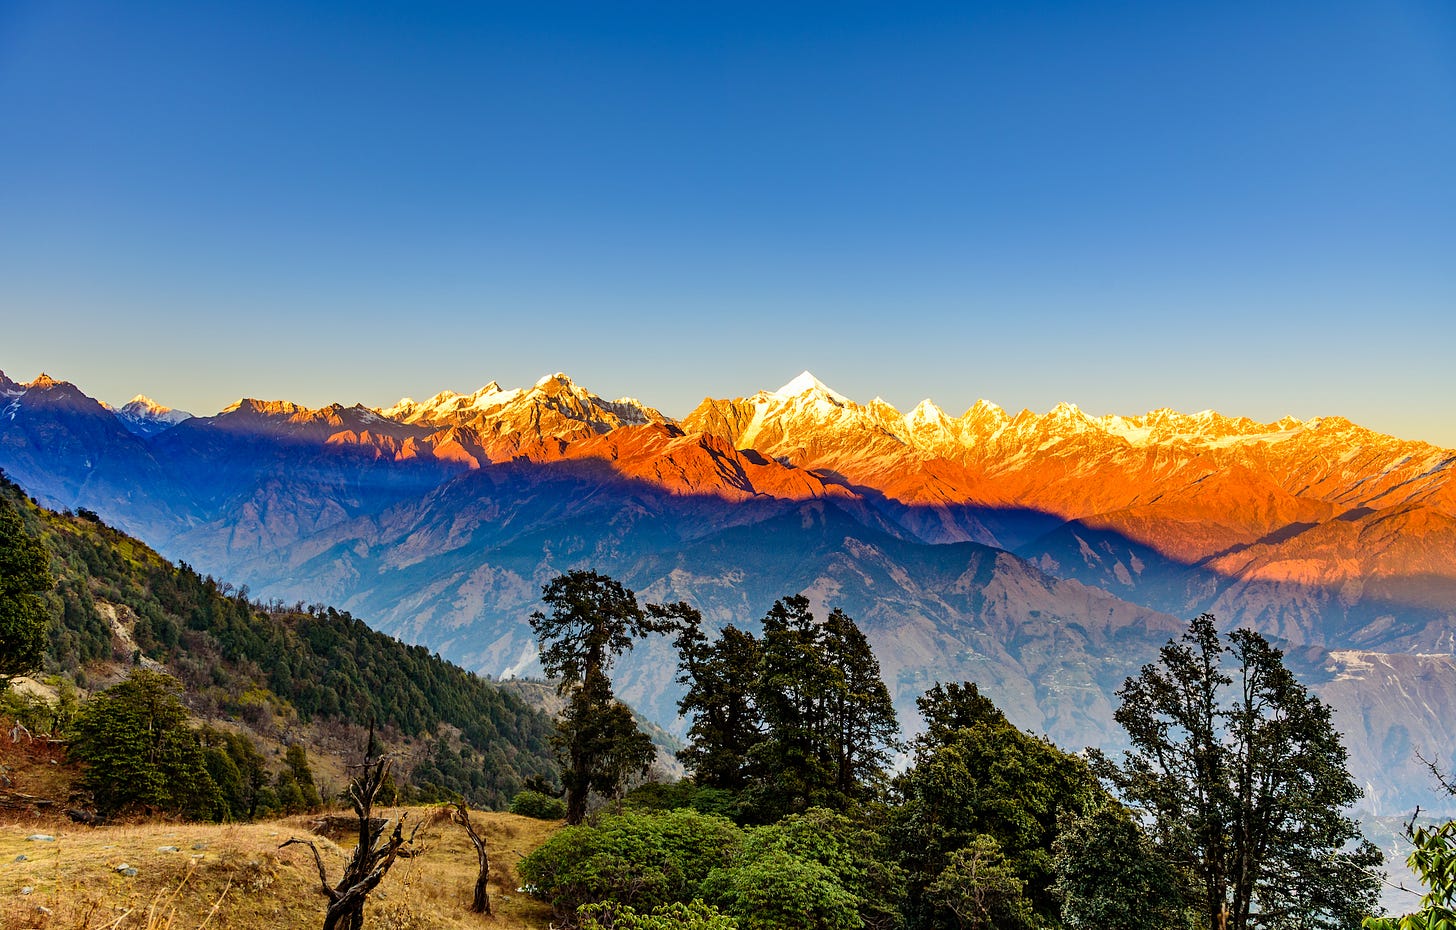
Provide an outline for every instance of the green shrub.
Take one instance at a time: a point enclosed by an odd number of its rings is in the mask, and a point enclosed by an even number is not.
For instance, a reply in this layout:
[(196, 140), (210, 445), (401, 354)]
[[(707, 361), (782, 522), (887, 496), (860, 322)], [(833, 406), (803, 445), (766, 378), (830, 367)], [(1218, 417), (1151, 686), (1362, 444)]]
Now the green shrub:
[(739, 930), (739, 924), (734, 918), (699, 900), (686, 903), (677, 902), (656, 907), (648, 914), (639, 913), (632, 907), (605, 902), (586, 904), (578, 908), (577, 919), (580, 930)]
[(632, 812), (602, 818), (596, 825), (564, 828), (519, 864), (518, 869), (533, 895), (551, 904), (557, 917), (572, 921), (582, 904), (609, 902), (643, 911), (662, 905), (693, 900), (710, 871), (732, 859), (742, 834), (729, 820), (684, 809), (661, 814)]
[(865, 926), (858, 909), (859, 900), (842, 886), (832, 871), (819, 863), (799, 858), (781, 849), (771, 849), (762, 855), (729, 868), (715, 870), (703, 885), (703, 896), (737, 918), (742, 930), (859, 930)]
[(734, 793), (723, 789), (698, 785), (691, 780), (686, 779), (670, 783), (652, 782), (644, 784), (628, 793), (623, 800), (626, 805), (635, 809), (662, 811), (687, 808), (701, 813), (719, 815), (738, 822), (743, 815), (742, 803)]
[(522, 790), (515, 795), (510, 806), (510, 813), (545, 820), (558, 820), (565, 818), (565, 804), (563, 800), (530, 790)]

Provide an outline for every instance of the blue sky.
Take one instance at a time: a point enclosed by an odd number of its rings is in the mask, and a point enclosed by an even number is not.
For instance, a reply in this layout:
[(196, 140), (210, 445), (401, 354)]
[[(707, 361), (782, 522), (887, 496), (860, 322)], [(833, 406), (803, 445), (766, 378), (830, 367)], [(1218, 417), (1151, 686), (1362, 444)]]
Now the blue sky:
[(21, 380), (45, 370), (114, 403), (139, 392), (206, 414), (243, 395), (377, 404), (495, 381), (513, 387), (558, 369), (605, 396), (630, 393), (680, 416), (702, 399), (776, 387), (804, 369), (861, 402), (877, 394), (906, 409), (927, 395), (955, 414), (983, 396), (1014, 409), (1074, 401), (1091, 413), (1210, 408), (1259, 418), (1342, 414), (1379, 430), (1456, 445), (1456, 7), (1446, 2), (861, 4), (83, 3), (10, 1), (0, 7), (0, 365)]

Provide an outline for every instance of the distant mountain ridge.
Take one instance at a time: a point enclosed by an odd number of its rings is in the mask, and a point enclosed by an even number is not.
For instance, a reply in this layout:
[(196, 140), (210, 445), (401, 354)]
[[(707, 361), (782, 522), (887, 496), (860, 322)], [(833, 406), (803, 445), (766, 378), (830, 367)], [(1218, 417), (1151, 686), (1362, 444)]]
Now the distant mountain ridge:
[[(819, 605), (842, 606), (866, 625), (905, 717), (918, 693), (935, 680), (978, 680), (1021, 723), (1071, 745), (1116, 741), (1111, 692), (1193, 613), (1212, 609), (1225, 625), (1251, 625), (1307, 653), (1307, 674), (1327, 681), (1346, 709), (1344, 724), (1372, 771), (1397, 726), (1411, 747), (1452, 745), (1452, 726), (1439, 718), (1404, 720), (1416, 691), (1456, 720), (1455, 698), (1426, 678), (1449, 674), (1456, 637), (1456, 452), (1376, 433), (1339, 418), (1264, 423), (1212, 413), (1089, 417), (1071, 404), (1013, 415), (983, 400), (955, 417), (926, 400), (905, 414), (880, 399), (858, 405), (805, 372), (776, 391), (705, 401), (679, 422), (634, 399), (605, 400), (556, 373), (528, 388), (449, 392), (381, 409), (250, 400), (142, 436), (66, 381), (0, 382), (0, 465), (45, 504), (88, 508), (202, 570), (248, 582), (258, 597), (336, 603), (484, 673), (520, 673), (535, 667), (525, 615), (537, 605), (541, 583), (568, 567), (589, 566), (618, 575), (651, 600), (690, 599), (716, 622), (752, 623), (778, 595), (805, 592)], [(620, 691), (659, 721), (671, 720), (675, 695), (666, 644), (645, 644), (621, 669)], [(1380, 787), (1385, 800), (1420, 793), (1418, 770), (1405, 765)]]

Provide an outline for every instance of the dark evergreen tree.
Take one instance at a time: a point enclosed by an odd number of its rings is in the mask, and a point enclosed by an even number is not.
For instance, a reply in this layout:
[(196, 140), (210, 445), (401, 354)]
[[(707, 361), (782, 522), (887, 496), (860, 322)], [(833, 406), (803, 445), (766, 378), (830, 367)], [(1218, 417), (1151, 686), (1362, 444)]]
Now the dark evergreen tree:
[(917, 706), (926, 725), (926, 732), (915, 742), (922, 747), (932, 747), (945, 744), (956, 730), (979, 726), (985, 724), (1000, 727), (1010, 725), (1004, 714), (991, 700), (980, 693), (976, 684), (971, 682), (943, 684), (938, 682), (917, 700)]
[[(1012, 726), (998, 709), (969, 685), (934, 688), (919, 701), (931, 729), (916, 740), (914, 763), (894, 781), (901, 803), (890, 811), (889, 834), (907, 876), (906, 920), (912, 928), (932, 928), (956, 922), (955, 908), (976, 910), (976, 874), (996, 886), (985, 893), (1004, 902), (1003, 915), (1019, 914), (1022, 898), (1037, 922), (1056, 921), (1060, 906), (1053, 891), (1052, 850), (1062, 821), (1106, 799), (1085, 761)], [(1005, 896), (1011, 886), (997, 878), (1004, 863), (1021, 884), (1016, 896)], [(961, 850), (971, 849), (980, 843), (979, 852), (955, 859)], [(993, 851), (980, 837), (987, 837), (996, 844)], [(972, 903), (955, 896), (964, 892)]]
[(1308, 692), (1283, 665), (1282, 653), (1254, 631), (1237, 630), (1221, 641), (1212, 615), (1196, 617), (1183, 637), (1162, 647), (1159, 661), (1125, 683), (1116, 717), (1133, 744), (1120, 768), (1108, 767), (1125, 799), (1155, 821), (1155, 837), (1166, 855), (1195, 874), (1204, 921), (1215, 930), (1243, 930), (1255, 927), (1352, 927), (1374, 904), (1379, 882), (1371, 872), (1381, 861), (1379, 850), (1361, 837), (1357, 823), (1342, 812), (1361, 796), (1347, 769), (1345, 751), (1331, 722), (1329, 708)]
[(559, 720), (553, 743), (563, 767), (562, 781), (566, 794), (568, 824), (579, 824), (585, 817), (589, 792), (613, 793), (626, 775), (635, 770), (645, 773), (655, 753), (649, 738), (638, 729), (628, 709), (614, 698), (607, 672), (616, 656), (632, 647), (634, 637), (668, 628), (665, 622), (649, 618), (640, 607), (633, 592), (612, 578), (591, 571), (571, 570), (543, 586), (543, 599), (551, 612), (533, 611), (529, 620), (540, 645), (542, 665), (547, 675), (559, 679), (558, 693), (569, 696), (567, 707)]
[(87, 700), (76, 716), (70, 750), (85, 765), (84, 784), (92, 792), (98, 811), (104, 815), (130, 809), (154, 810), (210, 820), (224, 814), (225, 808), (206, 761), (198, 736), (188, 726), (188, 713), (179, 698), (180, 682), (167, 675), (143, 668), (133, 671), (127, 679)]
[(751, 634), (729, 624), (713, 641), (703, 632), (700, 612), (683, 603), (649, 606), (652, 615), (669, 623), (676, 632), (674, 643), (679, 656), (679, 682), (686, 688), (677, 710), (692, 721), (688, 731), (689, 745), (677, 754), (699, 785), (733, 791), (745, 789), (753, 775), (747, 764), (753, 749), (765, 738), (763, 722), (754, 696), (762, 654), (759, 641)]
[(20, 513), (10, 499), (12, 485), (0, 474), (0, 479), (5, 485), (0, 491), (0, 689), (4, 688), (12, 678), (38, 669), (47, 643), (48, 609), (43, 596), (55, 585), (49, 567), (49, 555), (41, 540), (27, 530)]
[(792, 596), (778, 600), (764, 618), (760, 660), (753, 694), (768, 736), (752, 748), (749, 758), (760, 774), (755, 800), (761, 816), (770, 819), (818, 805), (837, 809), (866, 796), (882, 778), (898, 729), (893, 707), (868, 643), (851, 618), (836, 609), (823, 624), (815, 620), (806, 597)]
[(288, 747), (285, 757), (286, 763), (299, 790), (304, 808), (309, 811), (315, 811), (322, 808), (323, 802), (315, 782), (304, 745), (295, 743)]
[(828, 734), (833, 747), (834, 790), (839, 797), (848, 800), (864, 800), (883, 785), (893, 751), (900, 748), (898, 723), (890, 695), (881, 678), (879, 664), (865, 636), (852, 618), (836, 607), (821, 627), (823, 661), (831, 671), (834, 684), (826, 699)]
[(1069, 930), (1167, 930), (1193, 925), (1189, 877), (1167, 860), (1122, 806), (1106, 803), (1080, 815), (1070, 817), (1063, 823), (1053, 846), (1056, 882), (1052, 889), (1061, 899), (1061, 919)]

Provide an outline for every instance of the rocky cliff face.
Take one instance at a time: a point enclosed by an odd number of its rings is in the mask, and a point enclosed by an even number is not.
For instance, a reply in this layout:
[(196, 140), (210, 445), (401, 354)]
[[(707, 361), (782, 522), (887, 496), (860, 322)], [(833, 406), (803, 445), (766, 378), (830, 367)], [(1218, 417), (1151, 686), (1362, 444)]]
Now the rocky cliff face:
[[(926, 400), (904, 415), (882, 400), (858, 405), (805, 373), (780, 389), (731, 400), (706, 400), (679, 423), (634, 399), (607, 401), (556, 374), (524, 389), (447, 393), (382, 409), (243, 400), (220, 413), (139, 430), (71, 385), (44, 378), (25, 386), (0, 378), (0, 466), (46, 504), (88, 508), (204, 570), (248, 583), (257, 597), (333, 602), (489, 674), (522, 674), (536, 668), (526, 619), (545, 581), (564, 569), (587, 565), (621, 577), (650, 600), (691, 600), (716, 622), (753, 622), (780, 595), (804, 592), (821, 607), (842, 606), (867, 627), (904, 717), (919, 693), (936, 680), (977, 680), (1022, 724), (1072, 746), (1114, 743), (1113, 691), (1194, 613), (1210, 609), (1227, 625), (1253, 625), (1308, 656), (1304, 670), (1339, 708), (1362, 776), (1379, 782), (1383, 804), (1424, 795), (1417, 770), (1388, 764), (1388, 734), (1403, 725), (1412, 743), (1452, 739), (1456, 697), (1429, 679), (1446, 675), (1456, 627), (1456, 453), (1373, 433), (1338, 418), (1263, 424), (1213, 413), (1090, 417), (1071, 405), (1013, 415), (985, 401), (953, 417)], [(666, 643), (646, 643), (622, 669), (621, 689), (659, 720), (671, 721), (676, 693)]]

